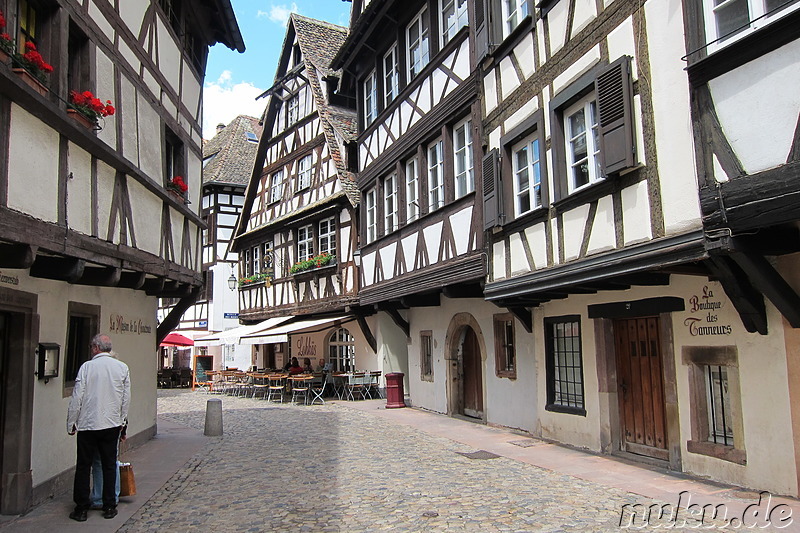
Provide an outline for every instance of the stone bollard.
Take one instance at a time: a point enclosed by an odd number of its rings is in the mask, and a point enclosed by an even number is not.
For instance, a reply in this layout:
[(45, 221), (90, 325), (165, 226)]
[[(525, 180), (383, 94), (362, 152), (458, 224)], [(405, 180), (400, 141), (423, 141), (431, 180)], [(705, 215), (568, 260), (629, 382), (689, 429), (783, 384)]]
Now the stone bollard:
[(222, 400), (218, 399), (208, 399), (207, 403), (204, 434), (206, 436), (222, 436), (223, 432), (222, 404)]

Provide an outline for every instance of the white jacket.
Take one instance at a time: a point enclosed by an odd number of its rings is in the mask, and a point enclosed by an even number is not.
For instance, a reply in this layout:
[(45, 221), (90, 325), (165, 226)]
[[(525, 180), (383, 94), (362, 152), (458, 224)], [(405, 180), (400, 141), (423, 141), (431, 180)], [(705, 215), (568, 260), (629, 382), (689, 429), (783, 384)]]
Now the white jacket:
[(106, 429), (126, 425), (130, 398), (130, 378), (128, 366), (108, 353), (102, 352), (97, 354), (90, 360), (82, 364), (78, 372), (68, 410), (67, 423), (67, 432), (71, 432), (74, 425), (80, 431)]

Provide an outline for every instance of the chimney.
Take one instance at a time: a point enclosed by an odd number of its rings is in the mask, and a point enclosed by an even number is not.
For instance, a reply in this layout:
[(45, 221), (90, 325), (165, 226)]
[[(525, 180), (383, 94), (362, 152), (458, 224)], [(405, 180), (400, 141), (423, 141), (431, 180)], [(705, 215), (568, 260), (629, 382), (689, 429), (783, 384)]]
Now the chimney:
[(222, 123), (219, 123), (216, 127), (216, 133), (220, 133), (221, 131), (225, 129), (226, 125)]

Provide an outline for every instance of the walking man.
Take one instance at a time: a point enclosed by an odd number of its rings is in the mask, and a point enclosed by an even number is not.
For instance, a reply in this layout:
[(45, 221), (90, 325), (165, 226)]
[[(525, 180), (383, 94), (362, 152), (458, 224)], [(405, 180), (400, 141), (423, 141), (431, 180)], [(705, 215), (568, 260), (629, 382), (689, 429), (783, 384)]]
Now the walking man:
[(117, 446), (122, 428), (126, 425), (130, 396), (130, 379), (128, 366), (111, 355), (112, 343), (108, 335), (98, 334), (92, 340), (90, 346), (91, 359), (83, 364), (78, 372), (68, 410), (67, 430), (70, 435), (77, 433), (77, 456), (73, 492), (73, 497), (76, 507), (69, 517), (74, 520), (85, 521), (91, 505), (90, 492), (90, 472), (95, 453), (100, 455), (103, 473), (103, 517), (110, 520), (117, 515), (115, 490), (116, 474)]

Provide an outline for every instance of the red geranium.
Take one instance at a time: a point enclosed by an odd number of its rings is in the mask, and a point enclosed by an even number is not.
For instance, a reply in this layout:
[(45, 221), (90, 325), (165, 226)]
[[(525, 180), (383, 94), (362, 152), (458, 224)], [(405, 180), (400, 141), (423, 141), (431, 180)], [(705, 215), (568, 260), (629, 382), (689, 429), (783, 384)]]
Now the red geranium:
[(184, 193), (188, 190), (188, 186), (185, 182), (183, 176), (175, 176), (169, 184), (168, 183), (169, 187), (182, 193)]
[(26, 52), (18, 58), (25, 68), (26, 68), (42, 81), (44, 77), (44, 75), (53, 72), (53, 67), (44, 60), (33, 42), (27, 41), (25, 45)]

